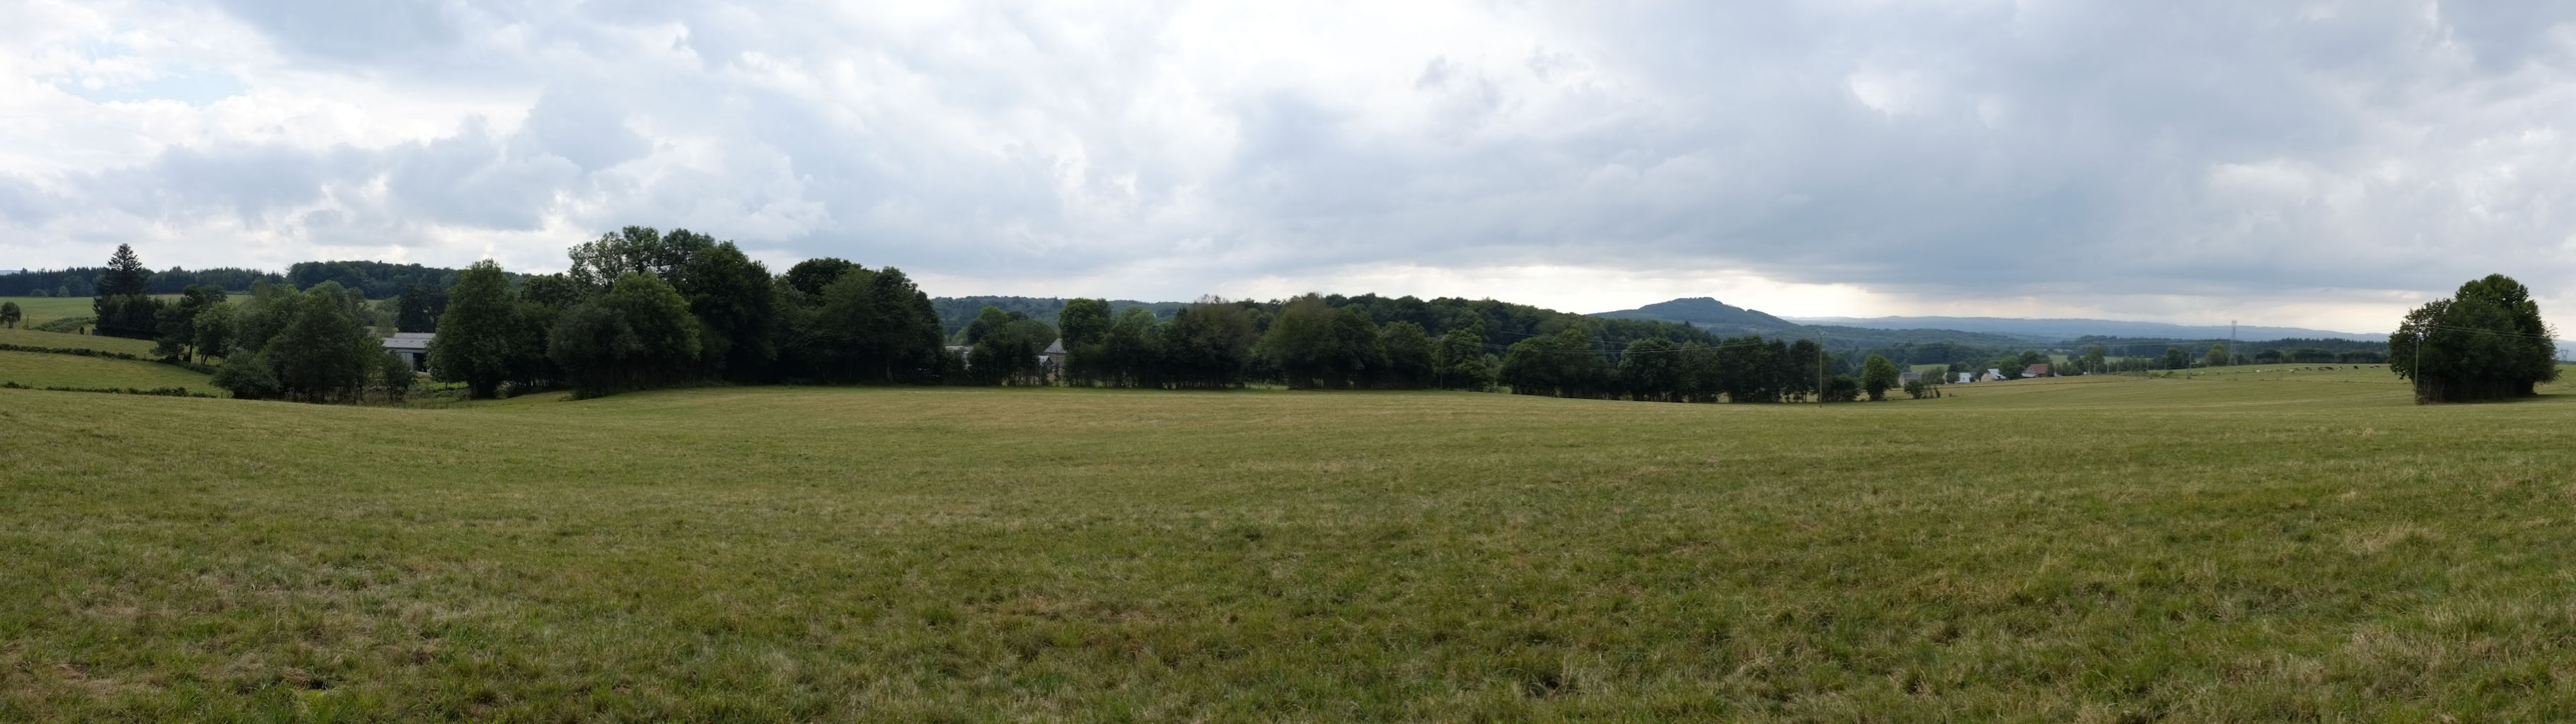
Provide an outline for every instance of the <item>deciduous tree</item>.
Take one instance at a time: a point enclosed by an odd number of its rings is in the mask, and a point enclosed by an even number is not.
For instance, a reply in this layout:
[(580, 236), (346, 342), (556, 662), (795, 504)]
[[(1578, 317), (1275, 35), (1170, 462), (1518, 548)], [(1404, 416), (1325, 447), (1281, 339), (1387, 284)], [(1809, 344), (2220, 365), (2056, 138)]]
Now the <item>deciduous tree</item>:
[(2537, 384), (2557, 379), (2554, 335), (2524, 285), (2499, 273), (2463, 284), (2451, 299), (2434, 301), (2412, 311), (2390, 337), (2389, 366), (2401, 377), (2413, 381), (2418, 403), (2503, 399), (2535, 395)]

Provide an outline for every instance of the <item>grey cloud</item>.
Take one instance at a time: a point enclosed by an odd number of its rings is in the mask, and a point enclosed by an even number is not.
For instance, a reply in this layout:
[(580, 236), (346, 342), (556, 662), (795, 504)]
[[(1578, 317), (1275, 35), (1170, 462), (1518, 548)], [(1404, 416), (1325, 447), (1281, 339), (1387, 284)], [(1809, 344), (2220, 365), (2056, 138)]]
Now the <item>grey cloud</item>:
[[(318, 72), (343, 62), (390, 75), (546, 89), (515, 131), (469, 126), (448, 137), (368, 151), (313, 151), (219, 141), (80, 184), (82, 201), (30, 195), (0, 180), (0, 214), (91, 202), (145, 215), (207, 207), (259, 219), (380, 178), (388, 195), (380, 207), (347, 201), (317, 228), (386, 229), (416, 222), (523, 232), (562, 219), (575, 226), (686, 225), (761, 248), (995, 279), (1155, 268), (1183, 248), (1203, 287), (1255, 276), (1321, 275), (1352, 265), (1556, 264), (1641, 270), (1732, 269), (1790, 282), (1849, 283), (1934, 297), (2085, 292), (2277, 294), (2283, 289), (2440, 289), (2503, 264), (2556, 283), (2576, 221), (2555, 208), (2576, 189), (2562, 120), (2576, 110), (2568, 3), (2292, 7), (2237, 3), (1869, 3), (1479, 6), (1538, 40), (1493, 53), (1470, 38), (1425, 38), (1376, 69), (1347, 70), (1330, 46), (1243, 63), (1240, 78), (1203, 69), (1226, 59), (1177, 56), (1177, 6), (932, 8), (931, 19), (881, 25), (845, 21), (857, 9), (830, 4), (588, 3), (557, 11), (498, 4), (414, 2), (364, 10), (242, 1), (228, 5)], [(676, 59), (650, 30), (669, 27), (697, 60)]]

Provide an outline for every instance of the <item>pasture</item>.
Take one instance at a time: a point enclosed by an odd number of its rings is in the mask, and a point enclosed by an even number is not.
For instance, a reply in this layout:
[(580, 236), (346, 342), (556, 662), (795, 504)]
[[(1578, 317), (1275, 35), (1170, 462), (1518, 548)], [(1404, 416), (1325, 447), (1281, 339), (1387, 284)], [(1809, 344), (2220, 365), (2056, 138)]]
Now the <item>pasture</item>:
[(83, 334), (0, 328), (0, 344), (31, 347), (66, 349), (88, 349), (144, 356), (151, 354), (155, 346), (155, 341)]
[[(0, 302), (11, 302), (20, 306), (24, 318), (20, 327), (30, 326), (65, 317), (86, 317), (94, 315), (94, 297), (0, 297)], [(175, 298), (175, 295), (155, 295), (165, 298)]]
[(1451, 393), (772, 387), (675, 390), (569, 402), (557, 394), (418, 410), (0, 389), (0, 720), (1353, 721), (2536, 721), (2576, 717), (2576, 486), (2576, 393), (2503, 404), (2416, 406), (2384, 369), (2154, 379), (2097, 377), (1949, 386), (1947, 398), (1833, 405), (1680, 405)]
[(52, 386), (83, 388), (149, 388), (184, 387), (192, 391), (221, 395), (223, 391), (211, 385), (210, 376), (174, 366), (144, 361), (0, 350), (0, 382), (13, 382), (23, 386), (40, 388)]

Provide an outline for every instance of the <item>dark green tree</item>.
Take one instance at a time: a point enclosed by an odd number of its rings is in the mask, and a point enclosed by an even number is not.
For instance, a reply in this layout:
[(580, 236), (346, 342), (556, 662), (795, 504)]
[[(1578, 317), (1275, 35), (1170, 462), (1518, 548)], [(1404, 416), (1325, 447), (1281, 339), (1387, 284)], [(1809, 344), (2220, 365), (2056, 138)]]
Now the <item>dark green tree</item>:
[(417, 380), (417, 375), (409, 362), (401, 354), (388, 350), (378, 356), (376, 374), (379, 388), (384, 392), (388, 400), (398, 402), (405, 398)]
[(96, 295), (102, 297), (145, 295), (149, 293), (149, 280), (153, 272), (142, 264), (130, 245), (120, 244), (112, 255), (104, 272), (100, 275), (96, 287)]
[(1680, 345), (1661, 338), (1648, 338), (1630, 342), (1621, 355), (1616, 372), (1620, 384), (1631, 398), (1640, 401), (1678, 401), (1685, 384)]
[(843, 259), (827, 257), (802, 261), (791, 267), (784, 276), (789, 287), (811, 296), (822, 295), (823, 289), (850, 271), (864, 267)]
[(1494, 373), (1486, 350), (1481, 318), (1469, 317), (1464, 324), (1443, 334), (1433, 351), (1432, 358), (1434, 385), (1440, 389), (1482, 391), (1494, 385)]
[(1058, 325), (1067, 353), (1065, 376), (1070, 383), (1081, 385), (1097, 384), (1109, 374), (1103, 344), (1113, 323), (1110, 304), (1105, 300), (1078, 298), (1068, 301), (1058, 314)]
[(530, 353), (527, 324), (506, 275), (495, 260), (478, 261), (459, 276), (456, 286), (447, 292), (448, 303), (436, 326), (440, 331), (429, 345), (427, 362), (431, 372), (438, 381), (465, 383), (471, 399), (489, 399), (497, 396), (502, 384), (512, 379), (514, 366), (522, 363), (516, 358)]
[(203, 312), (226, 301), (226, 294), (221, 288), (205, 285), (191, 285), (186, 287), (177, 301), (161, 305), (156, 324), (159, 331), (155, 353), (165, 358), (199, 359), (213, 352), (197, 348), (195, 344), (197, 319)]
[(1864, 362), (1860, 383), (1864, 392), (1871, 401), (1880, 401), (1884, 399), (1885, 392), (1899, 383), (1901, 374), (1895, 364), (1882, 355), (1870, 354)]
[(414, 284), (406, 287), (396, 301), (396, 331), (407, 333), (435, 333), (438, 320), (444, 313), (447, 302), (447, 293), (445, 289), (428, 285)]
[(1153, 311), (1143, 306), (1134, 306), (1119, 312), (1103, 338), (1101, 353), (1107, 366), (1105, 382), (1113, 386), (1134, 387), (1160, 386), (1159, 361), (1162, 356), (1159, 346), (1160, 334), (1159, 323)]
[(197, 314), (192, 325), (194, 337), (192, 342), (201, 358), (231, 355), (238, 306), (228, 301), (213, 304)]
[(2463, 284), (2450, 300), (2436, 300), (2412, 311), (2389, 339), (2388, 365), (2402, 378), (2412, 381), (2418, 403), (2459, 402), (2533, 396), (2538, 384), (2557, 379), (2554, 335), (2524, 285), (2499, 273)]
[(2190, 368), (2191, 360), (2189, 354), (2177, 347), (2168, 347), (2159, 360), (2159, 369), (2178, 370)]
[(698, 321), (689, 313), (686, 299), (660, 277), (642, 272), (629, 272), (612, 283), (607, 292), (566, 312), (548, 336), (549, 355), (575, 389), (576, 396), (591, 397), (688, 380), (695, 367), (701, 345)]
[(1409, 321), (1393, 321), (1380, 327), (1378, 345), (1384, 356), (1383, 373), (1379, 380), (1382, 386), (1410, 389), (1431, 387), (1433, 365), (1432, 340), (1420, 325)]
[(327, 281), (302, 293), (284, 327), (269, 341), (257, 357), (270, 361), (279, 393), (288, 399), (317, 403), (360, 398), (370, 369), (382, 348), (375, 336), (353, 313), (341, 286)]
[(160, 302), (148, 296), (149, 282), (152, 272), (144, 266), (129, 245), (120, 244), (112, 256), (97, 285), (93, 307), (97, 334), (142, 339), (152, 339), (158, 336)]
[(1335, 310), (1332, 321), (1332, 340), (1331, 365), (1326, 378), (1332, 386), (1343, 388), (1367, 387), (1375, 384), (1385, 364), (1385, 355), (1380, 343), (1380, 330), (1365, 309), (1357, 306), (1345, 306)]
[(1252, 316), (1243, 305), (1213, 296), (1205, 296), (1174, 313), (1171, 320), (1158, 326), (1161, 361), (1159, 375), (1163, 384), (1183, 388), (1230, 388), (1241, 387), (1257, 333)]
[(1309, 294), (1290, 299), (1274, 316), (1260, 343), (1261, 353), (1272, 369), (1276, 370), (1292, 390), (1329, 386), (1336, 377), (1337, 353), (1334, 327), (1336, 312), (1319, 295)]
[(0, 325), (9, 328), (15, 328), (23, 319), (23, 311), (17, 303), (13, 302), (0, 302)]
[(747, 382), (763, 378), (778, 355), (773, 324), (776, 318), (771, 277), (765, 265), (750, 259), (729, 240), (699, 249), (685, 259), (676, 273), (675, 287), (688, 301), (690, 310), (702, 326), (700, 359), (714, 375)]
[(1850, 402), (1858, 400), (1863, 389), (1858, 379), (1847, 375), (1836, 374), (1827, 379), (1820, 395), (1824, 402)]

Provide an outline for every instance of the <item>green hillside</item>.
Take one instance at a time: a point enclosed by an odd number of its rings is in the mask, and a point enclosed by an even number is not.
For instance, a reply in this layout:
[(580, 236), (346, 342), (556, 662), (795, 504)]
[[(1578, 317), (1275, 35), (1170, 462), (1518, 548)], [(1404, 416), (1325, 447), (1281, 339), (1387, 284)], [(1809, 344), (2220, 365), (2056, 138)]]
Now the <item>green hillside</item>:
[(56, 354), (10, 351), (0, 351), (0, 382), (11, 382), (30, 387), (121, 388), (149, 389), (175, 387), (185, 387), (192, 391), (218, 394), (222, 392), (211, 384), (209, 376), (173, 366), (152, 362)]
[(1181, 392), (1042, 388), (701, 388), (568, 402), (551, 395), (430, 410), (0, 390), (0, 548), (10, 559), (0, 601), (0, 721), (2309, 721), (2555, 721), (2576, 706), (2564, 667), (2576, 629), (2566, 598), (2576, 399), (2564, 383), (2525, 403), (2417, 406), (2383, 369), (2151, 378), (2087, 377), (1952, 387), (1946, 398), (1834, 405), (1678, 405), (1460, 393)]

